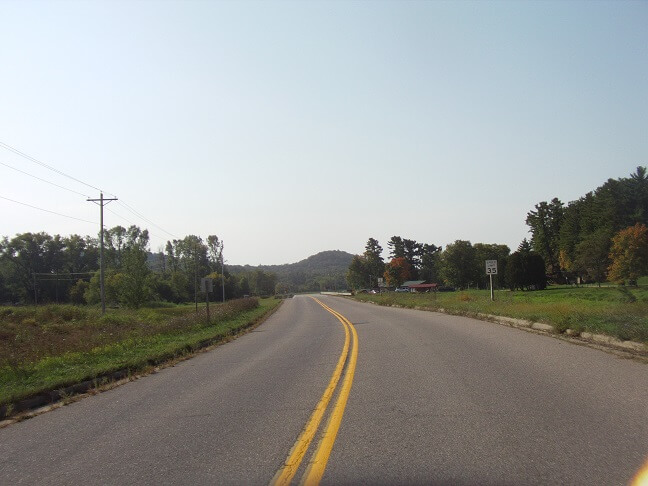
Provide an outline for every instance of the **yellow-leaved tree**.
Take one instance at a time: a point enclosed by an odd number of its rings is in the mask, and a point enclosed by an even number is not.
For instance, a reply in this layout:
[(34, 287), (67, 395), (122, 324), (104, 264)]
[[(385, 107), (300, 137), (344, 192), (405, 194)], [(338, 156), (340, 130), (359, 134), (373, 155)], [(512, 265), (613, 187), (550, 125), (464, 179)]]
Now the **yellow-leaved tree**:
[(611, 264), (608, 269), (608, 279), (611, 281), (621, 283), (627, 282), (631, 285), (636, 285), (639, 277), (648, 274), (648, 228), (643, 224), (638, 223), (633, 226), (620, 231), (613, 237), (610, 255)]

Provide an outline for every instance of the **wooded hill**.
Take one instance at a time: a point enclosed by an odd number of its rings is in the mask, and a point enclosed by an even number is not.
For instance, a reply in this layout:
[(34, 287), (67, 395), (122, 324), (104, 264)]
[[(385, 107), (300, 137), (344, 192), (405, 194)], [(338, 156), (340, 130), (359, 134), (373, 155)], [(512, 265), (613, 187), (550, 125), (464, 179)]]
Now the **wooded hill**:
[(330, 250), (318, 253), (296, 263), (279, 265), (261, 265), (257, 266), (243, 265), (226, 265), (227, 270), (233, 275), (253, 273), (257, 270), (276, 275), (278, 279), (278, 289), (281, 293), (310, 291), (333, 290), (346, 289), (346, 273), (353, 257), (350, 253), (338, 250)]

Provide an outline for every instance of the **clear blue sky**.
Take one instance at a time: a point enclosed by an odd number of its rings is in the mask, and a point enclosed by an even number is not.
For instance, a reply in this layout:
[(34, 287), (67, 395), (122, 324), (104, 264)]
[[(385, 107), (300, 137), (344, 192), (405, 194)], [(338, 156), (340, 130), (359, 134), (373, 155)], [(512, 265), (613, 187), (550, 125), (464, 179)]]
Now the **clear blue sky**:
[[(158, 226), (152, 226), (117, 203), (107, 206), (105, 226), (137, 224), (150, 230), (153, 251), (175, 236), (216, 234), (224, 239), (226, 259), (234, 264), (289, 263), (330, 248), (360, 253), (369, 237), (377, 238), (384, 247), (393, 234), (443, 246), (457, 239), (516, 246), (528, 234), (524, 215), (540, 201), (557, 197), (568, 203), (612, 178), (626, 177), (639, 165), (648, 165), (648, 2), (370, 2), (50, 1), (0, 0), (0, 140), (63, 172), (114, 195)], [(97, 234), (98, 208), (80, 195), (51, 186), (0, 164), (0, 196), (97, 223), (67, 219), (0, 199), (0, 235), (42, 231), (61, 234)], [(96, 198), (98, 192), (0, 148), (0, 162)]]

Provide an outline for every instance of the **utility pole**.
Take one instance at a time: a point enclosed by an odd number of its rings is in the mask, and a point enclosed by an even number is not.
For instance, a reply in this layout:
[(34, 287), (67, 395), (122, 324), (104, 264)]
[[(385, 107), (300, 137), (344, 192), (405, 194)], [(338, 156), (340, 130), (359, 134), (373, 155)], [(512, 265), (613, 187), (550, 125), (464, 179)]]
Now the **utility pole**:
[(100, 207), (100, 289), (102, 309), (102, 315), (105, 314), (105, 298), (104, 275), (104, 234), (103, 213), (103, 209), (105, 205), (113, 201), (117, 200), (117, 198), (104, 198), (102, 192), (100, 192), (100, 199), (87, 199), (87, 201), (97, 203)]
[(197, 274), (198, 270), (197, 263), (197, 243), (198, 242), (194, 241), (194, 277), (195, 309), (196, 313), (198, 313), (197, 285)]
[(224, 259), (223, 254), (224, 246), (224, 242), (221, 241), (221, 265), (222, 285), (222, 298), (223, 304), (225, 301), (225, 290), (224, 271)]

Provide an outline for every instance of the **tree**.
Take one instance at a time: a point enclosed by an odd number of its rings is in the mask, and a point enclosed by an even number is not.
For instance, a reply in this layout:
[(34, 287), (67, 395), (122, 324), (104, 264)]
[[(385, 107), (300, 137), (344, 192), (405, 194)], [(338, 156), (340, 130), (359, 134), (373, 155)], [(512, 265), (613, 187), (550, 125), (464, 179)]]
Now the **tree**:
[(121, 268), (122, 260), (122, 255), (125, 244), (127, 229), (119, 225), (104, 231), (104, 256), (105, 268), (113, 268), (117, 269)]
[(388, 285), (392, 287), (398, 287), (404, 282), (412, 278), (413, 268), (404, 257), (398, 257), (392, 259), (387, 265), (385, 269), (384, 276)]
[(531, 211), (527, 214), (526, 223), (530, 228), (532, 235), (531, 244), (534, 250), (545, 259), (547, 266), (547, 272), (552, 275), (555, 280), (561, 278), (559, 260), (559, 246), (560, 228), (563, 220), (564, 212), (563, 203), (557, 198), (553, 198), (550, 203), (542, 202), (535, 205), (535, 211)]
[(150, 285), (148, 279), (150, 271), (147, 265), (147, 255), (148, 233), (145, 229), (141, 234), (133, 235), (134, 238), (131, 243), (123, 253), (123, 260), (122, 271), (123, 275), (122, 285), (120, 291), (120, 300), (131, 308), (138, 308), (150, 299)]
[(387, 245), (390, 251), (390, 256), (393, 260), (393, 258), (405, 258), (405, 249), (403, 239), (399, 236), (392, 236)]
[(186, 281), (186, 287), (183, 289), (178, 289), (178, 293), (188, 296), (193, 296), (193, 300), (197, 300), (197, 292), (199, 288), (199, 279), (210, 273), (208, 250), (201, 237), (194, 235), (189, 235), (180, 240), (173, 240), (171, 245), (167, 244), (167, 259), (170, 260), (170, 268), (175, 268), (176, 273), (182, 273), (185, 278), (175, 278), (178, 285), (182, 280)]
[(476, 275), (476, 268), (475, 251), (470, 241), (457, 240), (453, 243), (448, 245), (442, 255), (442, 273), (445, 283), (448, 285), (461, 288), (467, 288), (475, 281)]
[(406, 259), (412, 268), (416, 271), (420, 266), (420, 264), (422, 245), (418, 243), (414, 240), (408, 239), (403, 239), (404, 250)]
[(71, 287), (69, 295), (70, 297), (70, 301), (74, 304), (80, 305), (85, 303), (85, 299), (84, 296), (89, 287), (89, 282), (79, 279), (76, 284)]
[(526, 238), (519, 247), (518, 250), (509, 256), (506, 261), (505, 274), (507, 284), (511, 290), (519, 289), (524, 290), (534, 289), (539, 290), (546, 288), (547, 283), (544, 258), (530, 249)]
[(648, 221), (648, 176), (646, 167), (639, 166), (626, 182), (629, 187), (630, 205), (631, 216), (635, 221), (644, 223), (645, 225)]
[(239, 296), (245, 296), (250, 294), (250, 287), (249, 280), (246, 276), (242, 276), (239, 282), (239, 287), (241, 295)]
[(99, 255), (98, 240), (88, 237), (84, 237), (74, 234), (63, 239), (65, 256), (65, 266), (67, 271), (71, 273), (93, 272), (98, 269)]
[(438, 247), (433, 244), (423, 244), (421, 248), (421, 266), (419, 272), (419, 277), (431, 283), (438, 283), (440, 280), (440, 267), (441, 265), (440, 260), (442, 249), (442, 247)]
[(369, 286), (371, 287), (378, 284), (377, 279), (383, 275), (385, 267), (384, 261), (381, 254), (383, 250), (378, 241), (370, 237), (365, 247), (364, 255), (366, 264), (365, 265), (369, 278)]
[(223, 242), (219, 240), (218, 235), (209, 235), (207, 238), (208, 260), (211, 271), (214, 272), (221, 270), (222, 263), (221, 261), (223, 254)]
[(6, 267), (6, 277), (10, 282), (17, 297), (22, 301), (34, 301), (36, 292), (39, 300), (46, 300), (52, 297), (48, 293), (51, 281), (38, 286), (34, 278), (36, 273), (52, 273), (52, 260), (59, 260), (58, 256), (52, 255), (59, 247), (58, 243), (52, 245), (53, 239), (46, 233), (29, 233), (19, 234), (10, 240), (4, 238), (2, 245), (2, 253), (0, 257), (9, 264)]
[(274, 295), (277, 281), (277, 276), (272, 273), (267, 273), (261, 270), (255, 270), (250, 276), (250, 284), (253, 294), (260, 296)]
[(611, 281), (622, 283), (627, 282), (631, 285), (636, 285), (639, 277), (648, 274), (648, 228), (643, 224), (638, 223), (633, 226), (620, 231), (612, 238), (612, 245), (609, 256), (611, 261), (608, 278)]
[(596, 281), (600, 287), (600, 283), (606, 279), (606, 272), (609, 265), (609, 254), (611, 242), (611, 238), (607, 232), (604, 230), (592, 234), (588, 236), (576, 246), (575, 252), (576, 257), (573, 263), (573, 269), (580, 274), (585, 276), (591, 281)]
[(368, 267), (366, 257), (362, 255), (355, 255), (352, 260), (347, 271), (346, 280), (349, 287), (354, 290), (364, 288), (369, 284), (370, 274)]
[[(166, 263), (165, 267), (171, 272), (178, 271), (178, 259), (175, 254), (175, 246), (168, 240), (165, 247), (165, 253)], [(174, 240), (174, 242), (178, 240)]]

